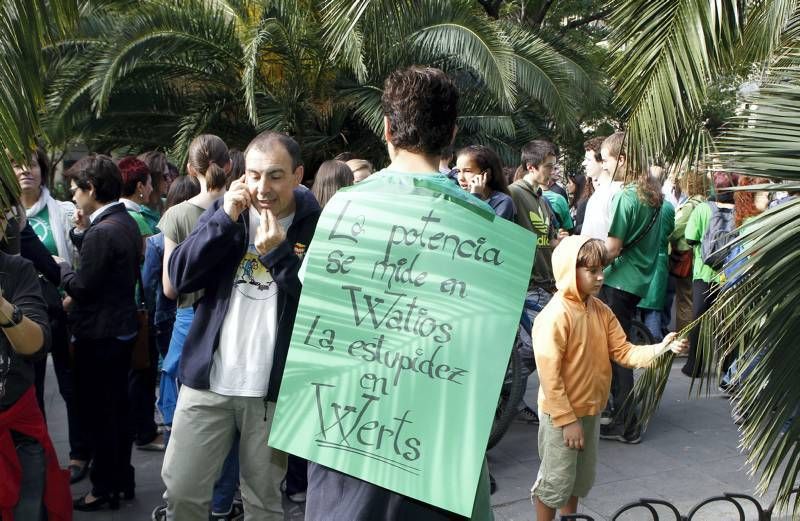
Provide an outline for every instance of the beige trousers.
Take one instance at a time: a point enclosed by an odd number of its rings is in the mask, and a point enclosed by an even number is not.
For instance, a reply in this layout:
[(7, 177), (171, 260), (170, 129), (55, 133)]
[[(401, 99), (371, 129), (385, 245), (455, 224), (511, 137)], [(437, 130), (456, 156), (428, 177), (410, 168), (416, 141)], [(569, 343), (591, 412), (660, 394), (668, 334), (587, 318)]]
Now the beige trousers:
[(172, 431), (164, 459), (161, 475), (167, 489), (163, 497), (167, 502), (167, 519), (182, 521), (204, 521), (208, 519), (214, 483), (220, 474), (223, 463), (232, 445), (236, 430), (240, 431), (240, 481), (246, 521), (283, 520), (280, 483), (286, 473), (287, 455), (268, 446), (267, 441), (275, 410), (275, 403), (269, 403), (266, 411), (263, 398), (223, 396), (210, 391), (198, 390), (183, 386), (180, 391), (173, 422)]

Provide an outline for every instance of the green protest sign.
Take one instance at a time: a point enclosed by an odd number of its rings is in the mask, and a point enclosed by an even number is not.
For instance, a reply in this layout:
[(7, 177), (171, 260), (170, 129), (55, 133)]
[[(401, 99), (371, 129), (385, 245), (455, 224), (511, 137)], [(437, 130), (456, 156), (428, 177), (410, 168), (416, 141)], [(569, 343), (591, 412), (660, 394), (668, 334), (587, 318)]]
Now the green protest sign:
[(326, 206), (309, 249), (304, 284), (270, 438), (270, 445), (461, 515), (470, 515), (487, 441), (528, 284), (535, 245), (534, 235), (495, 215), (489, 206), (466, 194), (444, 176), (415, 176), (383, 172), (356, 186), (338, 193)]

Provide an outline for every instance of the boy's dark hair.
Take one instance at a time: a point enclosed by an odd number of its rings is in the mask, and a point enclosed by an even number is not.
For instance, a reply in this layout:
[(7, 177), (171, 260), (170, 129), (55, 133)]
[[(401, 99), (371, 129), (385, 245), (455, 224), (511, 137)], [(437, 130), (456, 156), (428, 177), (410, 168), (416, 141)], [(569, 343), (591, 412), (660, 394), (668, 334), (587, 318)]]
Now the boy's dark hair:
[(286, 134), (272, 131), (264, 131), (256, 136), (249, 144), (244, 152), (245, 158), (251, 149), (255, 149), (264, 152), (268, 151), (273, 142), (278, 142), (289, 154), (291, 158), (293, 171), (303, 164), (303, 161), (299, 145), (293, 138)]
[(549, 141), (541, 140), (534, 140), (525, 145), (522, 149), (521, 154), (521, 162), (527, 171), (528, 166), (532, 166), (537, 169), (544, 161), (546, 157), (550, 155), (554, 156), (558, 156), (558, 151), (555, 145)]
[(599, 162), (602, 161), (601, 150), (602, 144), (606, 137), (607, 136), (596, 136), (585, 141), (583, 145), (585, 151), (590, 151), (594, 152), (595, 160)]
[(392, 145), (397, 148), (429, 155), (440, 155), (442, 150), (451, 144), (456, 123), (457, 114), (458, 92), (452, 80), (442, 71), (432, 67), (412, 66), (391, 73), (386, 79), (381, 102), (384, 115), (388, 117)]
[(484, 145), (470, 145), (459, 150), (457, 156), (465, 155), (470, 157), (478, 166), (481, 170), (489, 173), (488, 178), (487, 185), (491, 190), (509, 194), (507, 181), (503, 171), (502, 162), (500, 158), (494, 150)]
[(108, 203), (119, 200), (123, 183), (119, 169), (110, 157), (103, 155), (97, 155), (93, 154), (80, 159), (65, 172), (64, 177), (73, 180), (77, 186), (83, 190), (88, 190), (92, 185), (95, 190), (95, 199), (101, 203)]
[(146, 185), (148, 179), (151, 175), (149, 168), (144, 162), (132, 156), (127, 156), (117, 163), (123, 181), (122, 196), (127, 198), (133, 195), (138, 184)]
[(604, 242), (597, 239), (591, 239), (582, 245), (578, 253), (577, 258), (576, 266), (586, 268), (606, 266), (608, 254)]

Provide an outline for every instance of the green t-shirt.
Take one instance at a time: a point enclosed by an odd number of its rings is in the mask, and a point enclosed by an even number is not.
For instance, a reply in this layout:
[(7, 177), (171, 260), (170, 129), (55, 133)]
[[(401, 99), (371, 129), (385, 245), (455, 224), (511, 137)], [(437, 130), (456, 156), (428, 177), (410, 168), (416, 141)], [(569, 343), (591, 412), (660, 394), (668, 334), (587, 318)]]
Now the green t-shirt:
[(30, 223), (32, 228), (39, 239), (52, 255), (58, 255), (57, 245), (54, 238), (53, 231), (50, 221), (49, 215), (49, 211), (46, 205), (35, 215), (28, 218), (28, 222)]
[(605, 285), (645, 298), (654, 274), (660, 245), (662, 238), (661, 223), (658, 218), (646, 235), (632, 247), (625, 248), (624, 244), (629, 244), (636, 240), (647, 228), (657, 210), (640, 202), (635, 185), (628, 185), (613, 197), (611, 207), (611, 221), (608, 236), (623, 240), (623, 252), (605, 270)]
[(701, 241), (710, 224), (711, 214), (711, 208), (708, 203), (703, 203), (696, 206), (692, 212), (686, 225), (685, 234), (686, 241), (695, 241), (698, 243), (693, 246), (693, 280), (701, 280), (708, 283), (717, 282), (718, 278), (717, 274), (714, 269), (704, 263), (702, 256), (702, 246)]
[(662, 205), (660, 219), (660, 225), (661, 239), (656, 266), (652, 281), (645, 296), (638, 305), (639, 309), (662, 310), (664, 307), (667, 290), (669, 275), (668, 265), (670, 236), (675, 226), (675, 210), (671, 203), (665, 201)]
[(542, 192), (542, 194), (548, 201), (551, 207), (561, 223), (561, 228), (570, 231), (574, 228), (574, 222), (569, 210), (569, 205), (566, 199), (558, 193), (547, 190)]

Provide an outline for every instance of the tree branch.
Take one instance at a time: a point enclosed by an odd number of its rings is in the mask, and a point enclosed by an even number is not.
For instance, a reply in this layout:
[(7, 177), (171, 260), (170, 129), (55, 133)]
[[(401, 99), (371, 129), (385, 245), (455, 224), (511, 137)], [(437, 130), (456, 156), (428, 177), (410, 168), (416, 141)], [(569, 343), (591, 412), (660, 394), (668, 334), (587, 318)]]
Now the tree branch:
[(494, 19), (499, 19), (499, 14), (500, 8), (504, 0), (477, 0), (484, 8), (488, 16)]
[(536, 17), (531, 20), (531, 23), (534, 28), (541, 28), (547, 13), (554, 2), (554, 0), (546, 0), (537, 14)]
[(603, 18), (611, 12), (611, 8), (608, 7), (598, 12), (569, 22), (560, 29), (562, 33), (570, 29), (573, 29), (590, 23)]

